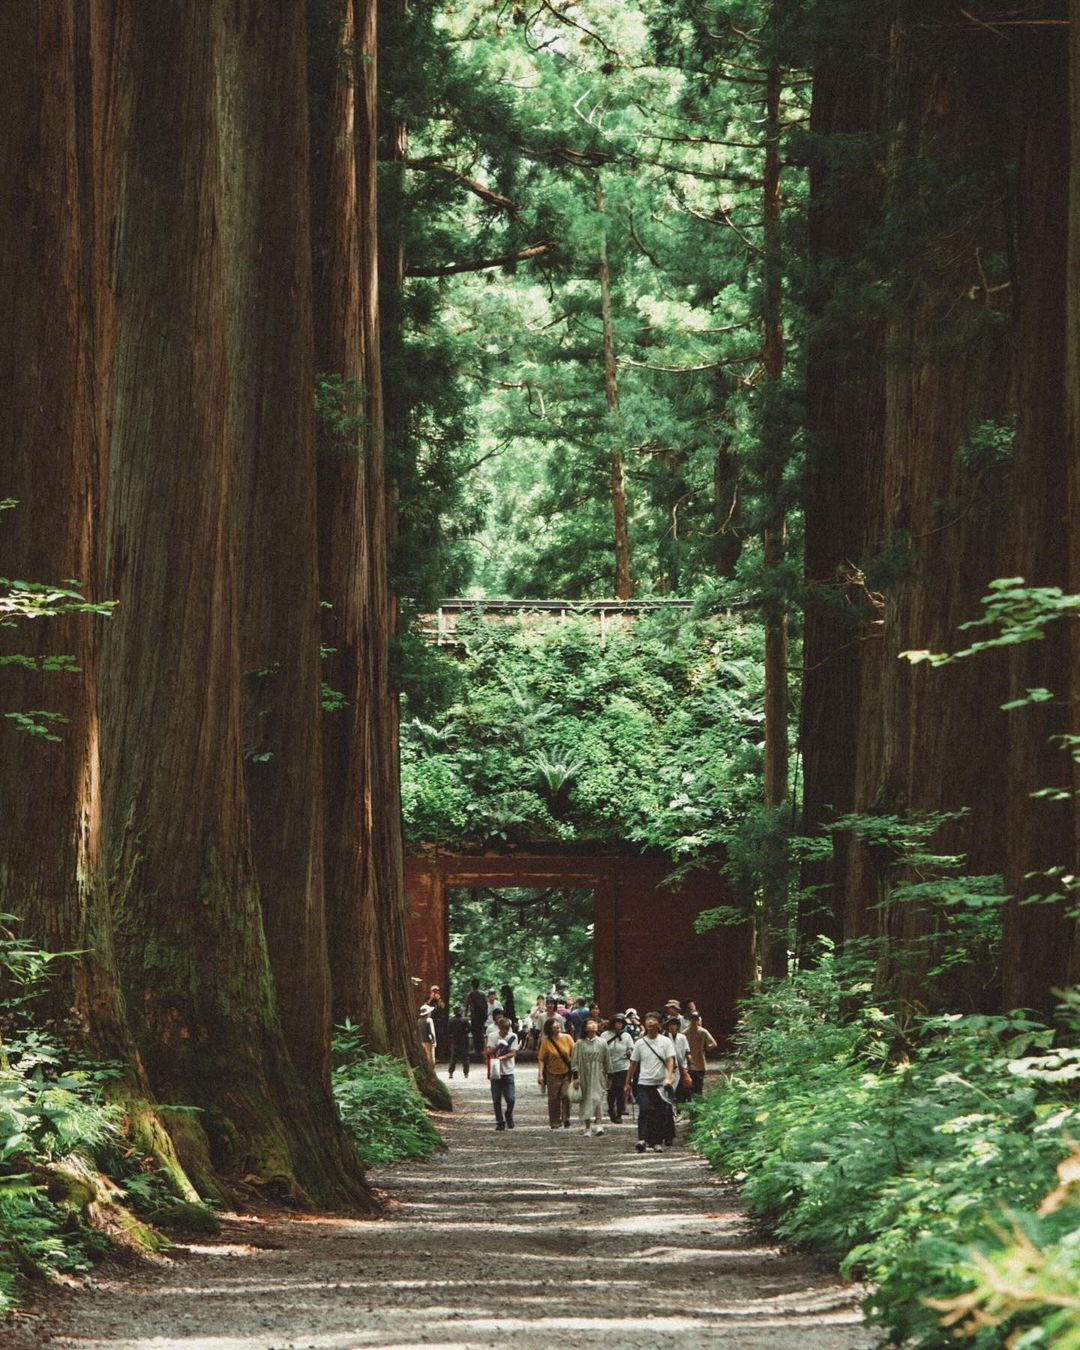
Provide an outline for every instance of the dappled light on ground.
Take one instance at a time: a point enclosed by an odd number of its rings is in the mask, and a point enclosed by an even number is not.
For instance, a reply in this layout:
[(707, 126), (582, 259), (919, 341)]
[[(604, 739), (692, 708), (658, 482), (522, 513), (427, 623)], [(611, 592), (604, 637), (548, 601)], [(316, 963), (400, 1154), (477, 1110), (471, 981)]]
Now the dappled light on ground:
[(749, 1222), (733, 1190), (680, 1142), (667, 1155), (636, 1155), (632, 1122), (591, 1138), (573, 1130), (550, 1131), (531, 1069), (519, 1073), (517, 1126), (513, 1132), (494, 1133), (486, 1080), (479, 1071), (453, 1085), (459, 1111), (440, 1120), (449, 1148), (428, 1163), (401, 1164), (374, 1174), (386, 1204), (386, 1218), (377, 1222), (314, 1216), (268, 1220), (239, 1216), (226, 1220), (222, 1242), (182, 1246), (169, 1261), (97, 1279), (90, 1289), (64, 1292), (58, 1315), (20, 1330), (18, 1343), (74, 1350), (348, 1350), (349, 1346), (441, 1349), (513, 1345), (514, 1350), (607, 1344), (630, 1347), (721, 1345), (746, 1350), (866, 1350), (874, 1340), (861, 1326), (853, 1289), (814, 1263), (769, 1245)]

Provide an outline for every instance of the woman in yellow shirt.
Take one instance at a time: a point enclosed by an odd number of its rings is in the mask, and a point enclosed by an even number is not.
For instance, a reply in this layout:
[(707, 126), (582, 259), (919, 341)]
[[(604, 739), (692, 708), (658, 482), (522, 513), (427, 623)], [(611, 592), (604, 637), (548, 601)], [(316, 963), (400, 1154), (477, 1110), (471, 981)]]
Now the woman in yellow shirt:
[(544, 1024), (542, 1037), (537, 1051), (538, 1081), (542, 1086), (546, 1086), (550, 1129), (570, 1128), (570, 1107), (569, 1090), (571, 1063), (574, 1042), (571, 1037), (562, 1030), (562, 1024), (558, 1018), (549, 1018)]

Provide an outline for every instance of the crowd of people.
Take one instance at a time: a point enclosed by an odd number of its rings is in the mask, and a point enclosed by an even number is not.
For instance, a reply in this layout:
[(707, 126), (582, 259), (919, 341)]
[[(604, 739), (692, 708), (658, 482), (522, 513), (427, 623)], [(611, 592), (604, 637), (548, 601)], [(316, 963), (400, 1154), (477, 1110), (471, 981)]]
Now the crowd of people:
[(675, 1141), (675, 1118), (680, 1105), (703, 1091), (708, 1051), (717, 1046), (693, 1001), (669, 1000), (662, 1010), (647, 1012), (643, 1019), (633, 1007), (604, 1018), (597, 1003), (559, 991), (538, 996), (527, 1017), (518, 1018), (510, 986), (484, 992), (474, 978), (465, 1002), (447, 1011), (439, 987), (433, 985), (419, 1015), (419, 1031), (433, 1066), (439, 1046), (448, 1052), (448, 1075), (451, 1079), (459, 1068), (466, 1078), (474, 1059), (484, 1064), (490, 1086), (497, 1132), (514, 1129), (517, 1056), (524, 1051), (535, 1052), (538, 1084), (546, 1094), (550, 1130), (570, 1129), (575, 1104), (581, 1133), (594, 1136), (605, 1133), (604, 1119), (620, 1125), (633, 1104), (637, 1114), (637, 1152), (661, 1152)]

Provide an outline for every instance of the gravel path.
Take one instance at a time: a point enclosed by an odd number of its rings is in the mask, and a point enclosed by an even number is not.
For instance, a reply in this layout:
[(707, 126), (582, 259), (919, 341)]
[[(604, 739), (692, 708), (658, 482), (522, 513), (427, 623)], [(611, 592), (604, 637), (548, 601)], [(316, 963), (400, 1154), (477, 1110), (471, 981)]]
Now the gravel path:
[(679, 1347), (722, 1346), (738, 1350), (869, 1350), (876, 1339), (861, 1327), (852, 1289), (806, 1258), (791, 1255), (762, 1240), (748, 1221), (735, 1188), (720, 1182), (701, 1159), (680, 1144), (664, 1155), (634, 1153), (632, 1124), (609, 1128), (603, 1137), (583, 1137), (578, 1129), (550, 1132), (532, 1064), (520, 1064), (516, 1129), (495, 1134), (486, 1081), (480, 1068), (453, 1082), (458, 1111), (439, 1120), (449, 1148), (430, 1162), (384, 1168), (372, 1176), (388, 1202), (387, 1218), (375, 1222), (319, 1217), (229, 1218), (220, 1241), (181, 1246), (167, 1262), (97, 1275), (90, 1287), (50, 1294), (42, 1319), (0, 1332), (0, 1344), (90, 1350), (345, 1350), (353, 1347), (505, 1347), (509, 1350), (550, 1350), (551, 1346)]

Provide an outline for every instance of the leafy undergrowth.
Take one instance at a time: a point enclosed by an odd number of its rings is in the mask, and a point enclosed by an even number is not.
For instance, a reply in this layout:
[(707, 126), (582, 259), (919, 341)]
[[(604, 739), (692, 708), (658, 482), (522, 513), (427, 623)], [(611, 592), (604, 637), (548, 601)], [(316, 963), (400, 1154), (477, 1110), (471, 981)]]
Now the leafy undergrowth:
[(178, 1203), (172, 1187), (132, 1136), (128, 1113), (117, 1101), (120, 1066), (86, 1060), (71, 1029), (42, 1021), (39, 1004), (53, 963), (64, 958), (42, 952), (4, 927), (12, 917), (0, 914), (0, 974), (6, 994), (0, 1006), (0, 1315), (11, 1311), (19, 1300), (21, 1280), (81, 1273), (117, 1245), (152, 1252), (169, 1244), (150, 1224), (171, 1221), (216, 1230), (216, 1218), (201, 1205)]
[(332, 1086), (340, 1113), (354, 1139), (363, 1162), (369, 1166), (407, 1158), (421, 1158), (429, 1156), (441, 1147), (441, 1139), (429, 1118), (422, 1098), (405, 1063), (393, 1056), (369, 1053), (364, 1047), (358, 1028), (347, 1022), (336, 1029), (333, 1040)]
[[(1080, 1141), (1080, 1049), (1061, 1048), (1048, 1028), (1021, 1016), (928, 1016), (906, 1024), (871, 1002), (869, 985), (843, 978), (829, 961), (747, 1001), (734, 1071), (706, 1097), (694, 1116), (693, 1141), (718, 1170), (742, 1179), (748, 1201), (782, 1239), (827, 1254), (870, 1286), (864, 1312), (899, 1342), (916, 1346), (1080, 1347), (1080, 1154), (1073, 1141)], [(1080, 1023), (1080, 991), (1072, 991), (1064, 1009), (1066, 1024)]]

